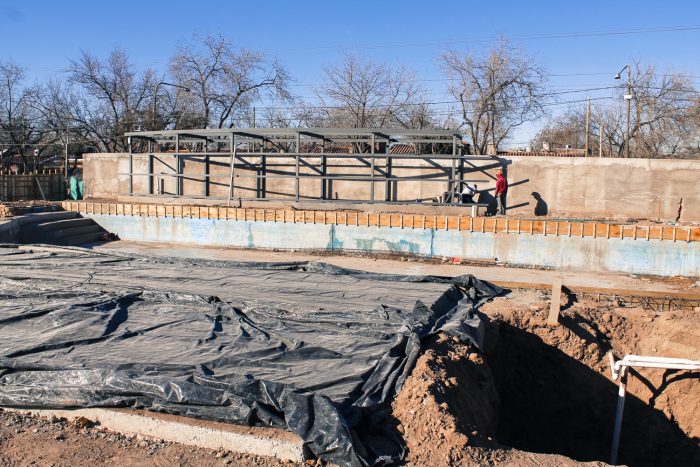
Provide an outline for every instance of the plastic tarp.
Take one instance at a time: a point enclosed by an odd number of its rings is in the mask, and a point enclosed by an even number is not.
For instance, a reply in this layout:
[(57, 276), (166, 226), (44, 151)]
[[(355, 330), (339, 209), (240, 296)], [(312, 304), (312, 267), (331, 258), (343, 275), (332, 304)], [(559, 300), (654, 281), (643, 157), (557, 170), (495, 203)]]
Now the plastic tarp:
[(475, 309), (501, 290), (467, 275), (454, 278), (380, 274), (342, 269), (325, 263), (244, 263), (106, 254), (78, 248), (0, 247), (0, 406), (45, 408), (132, 407), (236, 424), (283, 427), (299, 435), (313, 455), (336, 464), (354, 466), (388, 463), (400, 460), (405, 453), (399, 434), (385, 427), (391, 403), (421, 352), (421, 340), (441, 330), (482, 347), (483, 325)]

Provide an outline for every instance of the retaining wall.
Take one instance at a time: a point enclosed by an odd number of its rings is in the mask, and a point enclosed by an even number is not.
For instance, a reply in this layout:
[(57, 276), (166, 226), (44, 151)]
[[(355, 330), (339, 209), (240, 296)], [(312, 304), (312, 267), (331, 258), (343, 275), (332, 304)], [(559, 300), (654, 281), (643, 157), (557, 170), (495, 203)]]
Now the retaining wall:
[(451, 216), (435, 216), (322, 211), (301, 211), (184, 206), (141, 205), (109, 203), (65, 202), (64, 207), (93, 218), (106, 229), (126, 240), (253, 248), (300, 249), (401, 253), (432, 257), (448, 256), (469, 259), (496, 260), (503, 264), (597, 272), (618, 272), (667, 276), (700, 276), (700, 228), (547, 221)]
[(566, 158), (521, 156), (502, 159), (507, 166), (508, 176), (511, 187), (508, 193), (508, 204), (514, 213), (521, 212), (535, 214), (538, 202), (533, 193), (540, 197), (539, 210), (556, 217), (659, 219), (665, 221), (700, 221), (700, 190), (698, 183), (700, 179), (700, 160), (593, 158), (574, 157)]
[[(634, 218), (689, 222), (700, 221), (700, 190), (697, 183), (700, 178), (700, 160), (570, 158), (511, 156), (466, 164), (464, 179), (487, 180), (479, 184), (481, 202), (493, 202), (494, 169), (505, 166), (510, 185), (507, 202), (509, 213), (547, 217), (608, 218), (630, 219)], [(128, 173), (128, 154), (85, 154), (84, 159), (84, 174), (87, 197), (115, 199), (128, 193), (128, 176), (120, 174)], [(447, 187), (446, 183), (422, 181), (404, 181), (393, 184), (393, 199), (400, 201), (429, 200), (442, 194)], [(183, 196), (204, 197), (205, 184), (191, 178), (201, 178), (206, 169), (201, 156), (184, 156), (184, 174), (191, 176), (183, 180)], [(329, 197), (348, 200), (369, 199), (369, 184), (343, 180), (330, 180)], [(427, 179), (438, 176), (449, 168), (432, 165), (424, 161), (396, 161), (392, 173), (397, 176), (421, 176)], [(207, 167), (212, 176), (209, 191), (210, 196), (228, 196), (228, 159), (212, 159)], [(256, 178), (241, 178), (256, 174), (255, 168), (259, 158), (252, 154), (245, 157), (252, 168), (236, 168), (235, 196), (251, 197), (256, 195)], [(340, 175), (367, 174), (369, 169), (356, 161), (328, 157), (328, 173)], [(266, 191), (269, 196), (288, 196), (292, 199), (294, 192), (293, 179), (268, 179)], [(175, 169), (174, 154), (162, 154), (154, 158), (154, 173), (172, 174)], [(303, 179), (300, 184), (301, 198), (318, 198), (322, 188), (319, 179)], [(163, 194), (175, 194), (175, 178), (164, 175), (154, 182), (154, 190)], [(135, 155), (134, 160), (134, 173), (148, 173), (147, 155)], [(134, 176), (134, 193), (148, 193), (148, 177)], [(385, 196), (386, 182), (375, 182), (375, 199), (382, 200)], [(281, 164), (269, 170), (293, 174), (293, 166)], [(302, 167), (302, 173), (313, 174), (311, 167)], [(382, 170), (382, 158), (377, 156), (377, 169)], [(318, 163), (318, 158), (309, 157), (309, 163)]]

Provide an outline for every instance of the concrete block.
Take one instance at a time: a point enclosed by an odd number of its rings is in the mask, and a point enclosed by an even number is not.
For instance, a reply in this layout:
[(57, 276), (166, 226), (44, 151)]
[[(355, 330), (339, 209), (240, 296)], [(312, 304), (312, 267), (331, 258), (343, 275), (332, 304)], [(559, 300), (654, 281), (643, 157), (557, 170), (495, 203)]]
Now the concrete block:
[(21, 409), (3, 408), (7, 410), (28, 411), (33, 414), (46, 417), (54, 416), (70, 420), (82, 417), (98, 423), (103, 428), (124, 434), (137, 435), (215, 450), (221, 449), (241, 453), (275, 457), (281, 460), (301, 463), (306, 459), (303, 441), (293, 433), (284, 430), (272, 428), (245, 427), (223, 423), (204, 421), (178, 416), (125, 409), (108, 409), (94, 408), (65, 410)]

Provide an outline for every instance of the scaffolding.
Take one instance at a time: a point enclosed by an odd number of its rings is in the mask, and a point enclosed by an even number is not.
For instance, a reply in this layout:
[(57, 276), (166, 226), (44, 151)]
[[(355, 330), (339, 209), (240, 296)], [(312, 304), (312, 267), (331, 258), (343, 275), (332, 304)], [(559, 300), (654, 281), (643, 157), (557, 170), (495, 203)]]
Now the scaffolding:
[[(231, 128), (128, 132), (128, 170), (117, 175), (127, 178), (128, 196), (160, 196), (235, 200), (306, 201), (339, 201), (357, 203), (414, 203), (455, 204), (460, 201), (457, 195), (464, 183), (488, 182), (487, 178), (467, 179), (464, 175), (501, 166), (496, 157), (468, 155), (460, 134), (449, 130), (383, 129), (376, 128)], [(442, 195), (401, 199), (399, 186), (408, 182), (437, 185), (434, 191)], [(333, 192), (333, 184), (339, 182), (365, 184), (359, 195), (340, 199)], [(477, 167), (473, 161), (487, 161), (487, 167)], [(185, 163), (198, 167), (198, 171), (186, 170)], [(309, 188), (310, 180), (316, 184), (312, 194)], [(277, 184), (277, 191), (268, 187), (272, 182)], [(136, 171), (139, 164), (147, 170)], [(167, 194), (166, 183), (172, 188)], [(193, 185), (201, 187), (193, 191)]]

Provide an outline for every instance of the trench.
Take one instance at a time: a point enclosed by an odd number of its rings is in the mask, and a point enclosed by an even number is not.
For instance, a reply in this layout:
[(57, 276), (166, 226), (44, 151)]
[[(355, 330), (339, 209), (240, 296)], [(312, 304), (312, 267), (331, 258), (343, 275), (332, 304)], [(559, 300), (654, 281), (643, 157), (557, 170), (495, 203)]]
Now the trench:
[[(499, 397), (498, 421), (495, 436), (499, 443), (525, 451), (563, 455), (579, 461), (609, 461), (610, 449), (618, 387), (602, 374), (554, 346), (546, 343), (537, 335), (505, 321), (495, 321), (490, 324), (491, 349), (488, 358)], [(621, 445), (618, 463), (633, 466), (659, 466), (698, 465), (700, 450), (697, 440), (687, 435), (661, 412), (628, 392), (623, 422)]]
[[(609, 462), (618, 386), (607, 377), (609, 369), (601, 358), (612, 348), (623, 351), (620, 334), (636, 340), (644, 329), (621, 318), (600, 321), (596, 308), (564, 314), (559, 327), (553, 329), (544, 324), (545, 309), (515, 308), (510, 301), (498, 298), (484, 306), (482, 317), (487, 321), (484, 354), (443, 336), (426, 343), (424, 352), (395, 403), (393, 415), (400, 421), (409, 453), (409, 465), (505, 465), (574, 466), (581, 462)], [(696, 412), (699, 375), (695, 372), (682, 372), (645, 380), (656, 387), (652, 397), (639, 385), (646, 376), (633, 371), (629, 378), (618, 463), (634, 467), (700, 465)], [(450, 425), (469, 439), (460, 441), (450, 430)], [(588, 328), (593, 332), (584, 339), (580, 328)], [(669, 406), (668, 400), (676, 400), (681, 405)], [(607, 337), (611, 331), (617, 334), (611, 340)]]

